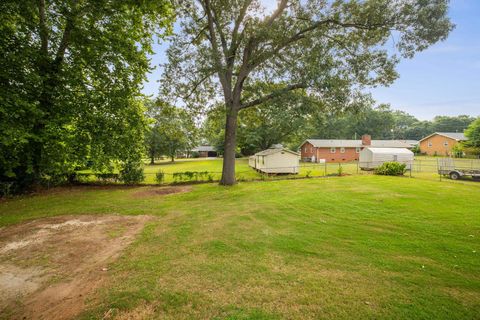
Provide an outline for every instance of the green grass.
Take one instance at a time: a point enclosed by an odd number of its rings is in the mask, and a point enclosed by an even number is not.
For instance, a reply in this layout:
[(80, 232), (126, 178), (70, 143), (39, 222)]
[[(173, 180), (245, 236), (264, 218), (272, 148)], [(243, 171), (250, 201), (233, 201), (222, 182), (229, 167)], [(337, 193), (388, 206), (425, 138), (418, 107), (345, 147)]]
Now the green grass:
[(29, 219), (62, 214), (96, 214), (115, 213), (128, 215), (147, 214), (155, 216), (137, 239), (111, 268), (112, 277), (107, 286), (100, 290), (100, 301), (93, 301), (82, 317), (97, 319), (111, 308), (121, 315), (146, 314), (151, 318), (173, 319), (474, 319), (480, 316), (480, 184), (443, 182), (429, 180), (364, 175), (331, 178), (243, 183), (227, 188), (212, 184), (195, 185), (191, 192), (161, 196), (137, 197), (137, 192), (155, 187), (81, 188), (64, 189), (42, 195), (18, 198), (0, 203), (0, 227)]
[[(195, 178), (188, 180), (183, 180), (175, 179), (173, 174), (183, 172), (207, 172), (207, 174), (200, 178), (201, 181), (219, 181), (221, 177), (222, 165), (223, 159), (219, 158), (203, 159), (177, 159), (173, 162), (166, 160), (158, 161), (153, 165), (145, 164), (144, 169), (145, 179), (142, 183), (151, 184), (157, 184), (155, 179), (156, 173), (161, 171), (165, 174), (163, 184), (171, 184), (175, 182), (195, 182)], [(275, 180), (290, 179), (308, 177), (319, 177), (329, 175), (338, 175), (340, 166), (343, 174), (351, 175), (364, 174), (371, 174), (372, 172), (366, 172), (359, 169), (356, 162), (340, 163), (330, 163), (324, 164), (300, 162), (299, 174), (293, 175), (271, 175), (269, 176), (263, 175), (249, 167), (247, 158), (236, 159), (236, 178), (240, 181), (269, 180)], [(417, 156), (412, 176), (419, 178), (431, 180), (440, 180), (437, 171), (437, 157)], [(462, 159), (455, 159), (456, 163), (461, 167), (468, 168), (473, 165), (478, 167), (479, 163), (478, 160)], [(92, 173), (88, 170), (83, 170), (82, 173)], [(94, 181), (93, 175), (89, 180)]]

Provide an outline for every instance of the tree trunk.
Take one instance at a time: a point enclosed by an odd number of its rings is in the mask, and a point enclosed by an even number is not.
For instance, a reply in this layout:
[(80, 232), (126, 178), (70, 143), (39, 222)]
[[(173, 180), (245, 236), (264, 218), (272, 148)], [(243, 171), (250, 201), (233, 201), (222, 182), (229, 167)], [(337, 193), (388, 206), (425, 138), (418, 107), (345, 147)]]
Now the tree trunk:
[(155, 164), (155, 154), (152, 150), (150, 153), (150, 157), (151, 161), (150, 159), (150, 164), (153, 165)]
[(227, 110), (225, 130), (224, 147), (224, 155), (223, 162), (222, 177), (220, 183), (222, 185), (233, 185), (236, 183), (235, 172), (235, 158), (236, 140), (236, 136), (237, 122), (238, 112), (232, 108), (228, 108)]

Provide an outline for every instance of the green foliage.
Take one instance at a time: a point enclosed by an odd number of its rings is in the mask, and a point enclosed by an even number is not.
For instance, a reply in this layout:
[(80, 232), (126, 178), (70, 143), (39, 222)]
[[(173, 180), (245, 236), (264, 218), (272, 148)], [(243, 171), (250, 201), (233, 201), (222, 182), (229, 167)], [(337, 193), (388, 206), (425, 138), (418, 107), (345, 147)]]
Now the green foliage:
[(199, 152), (194, 151), (194, 152), (191, 153), (191, 157), (194, 158), (199, 158), (200, 156)]
[(195, 144), (197, 140), (197, 129), (192, 114), (188, 113), (184, 108), (179, 108), (160, 100), (154, 101), (147, 101), (147, 110), (146, 114), (149, 120), (146, 133), (146, 146), (151, 159), (163, 155), (167, 155), (173, 161), (179, 151), (184, 152), (190, 150)]
[[(316, 138), (335, 139), (351, 139), (358, 138), (364, 134), (369, 134), (375, 139), (405, 139), (418, 140), (434, 132), (462, 132), (475, 118), (464, 115), (454, 117), (442, 116), (437, 116), (431, 121), (420, 121), (413, 116), (402, 111), (394, 110), (388, 105), (380, 105), (376, 107), (372, 107), (372, 102), (366, 101), (356, 109), (339, 114), (334, 112), (328, 113), (320, 112), (314, 114), (310, 121), (306, 122), (306, 126), (310, 128), (307, 132), (307, 136), (311, 136)], [(304, 141), (302, 139), (299, 144)]]
[(194, 182), (203, 181), (209, 181), (209, 182), (213, 181), (213, 175), (211, 174), (207, 171), (199, 171), (201, 172), (193, 171), (185, 171), (183, 172), (177, 172), (173, 173), (173, 179), (174, 183), (181, 182), (191, 182), (196, 181)]
[(453, 156), (457, 158), (461, 158), (464, 157), (464, 148), (462, 144), (458, 143), (452, 147), (452, 151), (451, 151)]
[(375, 169), (375, 174), (379, 175), (398, 176), (404, 175), (406, 171), (406, 164), (395, 162), (384, 162), (383, 164)]
[[(238, 119), (237, 142), (238, 150), (236, 150), (236, 154), (249, 155), (268, 148), (272, 145), (278, 143), (295, 145), (294, 148), (298, 147), (297, 143), (305, 137), (305, 129), (309, 120), (310, 116), (314, 111), (318, 112), (320, 107), (318, 101), (308, 96), (304, 90), (290, 92), (285, 94), (280, 98), (275, 98), (256, 107), (247, 109), (240, 113)], [(225, 131), (225, 109), (223, 105), (219, 104), (209, 111), (203, 129), (204, 133), (204, 137), (210, 144), (215, 145), (217, 149), (223, 150), (223, 142)], [(267, 92), (276, 86), (257, 83), (250, 88), (257, 92)]]
[(140, 156), (143, 151), (143, 130), (144, 125), (143, 106), (139, 98), (146, 72), (150, 70), (148, 56), (152, 51), (151, 43), (155, 34), (162, 38), (160, 31), (170, 30), (173, 12), (170, 2), (162, 0), (152, 2), (123, 0), (113, 2), (105, 0), (67, 1), (54, 0), (24, 1), (5, 0), (0, 2), (0, 107), (0, 181), (13, 181), (17, 191), (35, 183), (67, 176), (74, 172), (77, 167), (84, 167), (89, 163), (92, 169), (100, 171), (111, 171), (114, 162)]
[(121, 169), (120, 172), (120, 180), (126, 184), (137, 184), (141, 182), (145, 179), (143, 165), (141, 162), (137, 161), (128, 161), (123, 164)]
[(155, 179), (156, 183), (161, 184), (165, 181), (165, 172), (163, 170), (159, 170), (155, 175)]
[(468, 139), (468, 140), (465, 144), (469, 149), (470, 153), (479, 154), (480, 154), (480, 117), (479, 117), (469, 125), (469, 126), (465, 131), (465, 135)]

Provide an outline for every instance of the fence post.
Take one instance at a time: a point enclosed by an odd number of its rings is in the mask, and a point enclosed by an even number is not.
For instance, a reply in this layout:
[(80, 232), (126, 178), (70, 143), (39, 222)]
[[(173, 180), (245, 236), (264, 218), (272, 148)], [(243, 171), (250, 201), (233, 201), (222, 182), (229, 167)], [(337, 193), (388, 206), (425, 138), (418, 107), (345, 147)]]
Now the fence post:
[(324, 175), (326, 178), (327, 174), (327, 162), (325, 159), (324, 166)]

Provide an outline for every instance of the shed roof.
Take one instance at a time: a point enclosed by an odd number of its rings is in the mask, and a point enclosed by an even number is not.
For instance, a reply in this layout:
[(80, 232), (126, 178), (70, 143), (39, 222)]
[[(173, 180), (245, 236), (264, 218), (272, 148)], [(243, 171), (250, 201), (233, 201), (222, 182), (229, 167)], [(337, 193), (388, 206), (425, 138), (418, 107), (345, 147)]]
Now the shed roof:
[(192, 151), (197, 152), (209, 152), (216, 151), (214, 147), (213, 146), (209, 146), (205, 145), (206, 146), (199, 146), (192, 149)]
[(427, 136), (420, 140), (421, 141), (422, 141), (431, 137), (435, 135), (439, 135), (453, 139), (459, 141), (464, 141), (469, 140), (465, 137), (464, 133), (452, 132), (435, 132)]
[(374, 148), (368, 147), (363, 150), (370, 151), (376, 154), (406, 154), (413, 155), (413, 152), (405, 148)]
[(257, 153), (255, 155), (261, 156), (265, 156), (277, 153), (278, 152), (287, 152), (298, 156), (300, 154), (298, 153), (285, 148), (270, 148), (265, 150), (264, 150)]
[[(330, 140), (324, 139), (307, 139), (302, 145), (307, 142), (311, 143), (314, 147), (326, 148), (339, 147), (351, 148), (364, 147), (366, 146), (362, 144), (362, 140), (348, 140), (334, 139)], [(412, 146), (410, 142), (398, 140), (371, 140), (371, 147), (384, 148), (408, 148)]]

